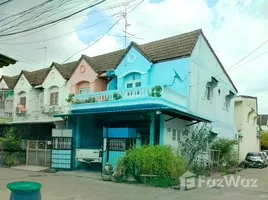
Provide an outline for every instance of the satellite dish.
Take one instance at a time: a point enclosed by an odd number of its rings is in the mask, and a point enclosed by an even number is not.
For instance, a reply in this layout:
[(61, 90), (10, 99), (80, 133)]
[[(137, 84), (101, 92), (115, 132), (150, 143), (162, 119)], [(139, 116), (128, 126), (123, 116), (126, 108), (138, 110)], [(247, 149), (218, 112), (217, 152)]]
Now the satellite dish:
[(175, 74), (174, 78), (177, 78), (180, 82), (184, 82), (183, 81), (179, 75), (173, 67), (173, 70)]

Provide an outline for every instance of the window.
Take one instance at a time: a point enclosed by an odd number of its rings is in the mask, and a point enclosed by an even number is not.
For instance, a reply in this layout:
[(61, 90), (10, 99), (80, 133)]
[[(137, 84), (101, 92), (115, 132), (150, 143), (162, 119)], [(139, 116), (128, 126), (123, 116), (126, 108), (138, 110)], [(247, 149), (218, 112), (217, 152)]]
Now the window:
[(171, 132), (171, 128), (167, 128), (167, 132)]
[(20, 97), (20, 105), (26, 106), (26, 97)]
[(172, 140), (175, 141), (176, 141), (176, 135), (177, 137), (176, 133), (176, 129), (172, 129)]
[(181, 139), (181, 131), (179, 130), (177, 130), (177, 141), (180, 141)]
[(207, 85), (206, 88), (206, 99), (210, 101), (211, 99), (211, 86)]
[(141, 87), (141, 82), (136, 82), (135, 85), (135, 87)]
[(133, 88), (133, 83), (128, 83), (127, 86), (127, 88)]
[(50, 93), (50, 105), (58, 105), (58, 92), (53, 92), (55, 93)]
[(90, 91), (90, 89), (88, 88), (80, 88), (79, 90), (79, 94), (83, 94), (91, 92)]

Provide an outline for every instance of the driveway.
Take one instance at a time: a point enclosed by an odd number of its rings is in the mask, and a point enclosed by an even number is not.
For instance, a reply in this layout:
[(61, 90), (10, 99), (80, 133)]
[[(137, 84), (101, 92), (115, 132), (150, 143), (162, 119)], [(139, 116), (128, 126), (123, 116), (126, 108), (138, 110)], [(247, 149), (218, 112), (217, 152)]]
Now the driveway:
[(223, 187), (209, 188), (205, 186), (189, 191), (178, 191), (178, 190), (138, 186), (140, 185), (122, 184), (101, 181), (101, 179), (78, 176), (67, 175), (62, 173), (50, 174), (37, 172), (33, 172), (4, 168), (0, 168), (0, 199), (5, 200), (9, 199), (10, 191), (6, 187), (7, 183), (15, 181), (35, 181), (39, 182), (43, 185), (42, 192), (42, 200), (103, 200), (101, 199), (110, 200), (138, 200), (150, 200), (155, 199), (159, 200), (176, 199), (186, 199), (190, 200), (194, 199), (203, 200), (211, 199), (219, 200), (234, 199), (249, 200), (268, 199), (268, 168), (262, 169), (247, 169), (239, 173), (240, 178), (258, 179), (257, 183), (258, 187), (251, 188), (249, 187), (244, 188), (240, 185), (237, 187)]

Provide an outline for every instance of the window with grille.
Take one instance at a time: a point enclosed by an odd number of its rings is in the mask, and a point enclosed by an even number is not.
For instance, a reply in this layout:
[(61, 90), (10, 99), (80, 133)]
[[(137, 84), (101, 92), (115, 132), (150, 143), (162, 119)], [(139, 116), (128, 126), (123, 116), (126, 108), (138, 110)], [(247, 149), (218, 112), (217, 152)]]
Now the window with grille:
[(80, 88), (79, 90), (79, 94), (85, 94), (90, 92), (90, 88)]
[(53, 92), (55, 93), (50, 93), (50, 105), (58, 105), (58, 92)]
[(111, 151), (125, 151), (131, 148), (135, 145), (136, 141), (135, 139), (131, 138), (125, 138), (121, 139), (115, 138), (111, 138), (113, 139), (108, 139), (107, 142), (107, 149)]

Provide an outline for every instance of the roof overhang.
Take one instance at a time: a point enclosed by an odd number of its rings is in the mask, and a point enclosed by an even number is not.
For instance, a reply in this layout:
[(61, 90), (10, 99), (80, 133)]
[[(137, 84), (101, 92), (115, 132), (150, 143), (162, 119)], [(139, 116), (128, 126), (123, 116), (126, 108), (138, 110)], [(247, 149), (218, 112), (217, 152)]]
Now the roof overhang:
[(0, 68), (7, 66), (11, 64), (14, 64), (18, 61), (14, 59), (4, 55), (0, 53)]
[(145, 113), (159, 111), (164, 114), (183, 119), (189, 121), (210, 122), (212, 122), (209, 120), (201, 117), (182, 111), (175, 109), (171, 107), (160, 104), (155, 104), (147, 103), (149, 104), (134, 105), (136, 106), (131, 105), (118, 107), (105, 107), (88, 109), (84, 110), (80, 110), (75, 112), (64, 114), (57, 114), (53, 116), (56, 117), (60, 117), (65, 118), (71, 116), (77, 116), (97, 114), (98, 115), (105, 115), (105, 117), (108, 117), (107, 114), (112, 113), (135, 113), (140, 112), (138, 113), (147, 112)]

